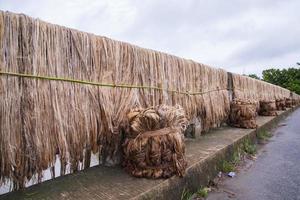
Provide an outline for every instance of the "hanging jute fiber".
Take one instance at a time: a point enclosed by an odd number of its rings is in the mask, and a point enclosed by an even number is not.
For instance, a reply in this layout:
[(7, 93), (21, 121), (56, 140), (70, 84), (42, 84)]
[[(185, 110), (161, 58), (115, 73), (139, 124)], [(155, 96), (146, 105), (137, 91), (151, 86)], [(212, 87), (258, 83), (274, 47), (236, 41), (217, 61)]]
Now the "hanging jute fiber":
[(292, 101), (292, 105), (295, 106), (297, 105), (296, 101), (297, 100), (293, 98)]
[[(35, 175), (40, 182), (44, 170), (54, 169), (55, 162), (61, 162), (61, 169), (56, 176), (74, 172), (90, 167), (91, 154), (99, 155), (99, 164), (118, 164), (122, 141), (122, 130), (127, 119), (126, 115), (132, 107), (149, 107), (162, 104), (171, 105), (182, 105), (189, 119), (200, 119), (203, 131), (220, 124), (227, 119), (230, 107), (227, 86), (227, 72), (221, 69), (217, 69), (189, 60), (152, 50), (142, 48), (130, 44), (48, 23), (22, 15), (0, 11), (0, 155), (0, 184), (8, 180), (14, 183), (14, 189), (22, 187)], [(53, 170), (52, 177), (55, 175)]]
[(276, 104), (275, 100), (269, 101), (263, 100), (259, 102), (260, 104), (259, 111), (259, 115), (264, 116), (277, 116), (276, 108)]
[(286, 110), (286, 102), (284, 98), (280, 98), (282, 99), (276, 99), (276, 109), (280, 111), (282, 111)]
[(300, 99), (293, 98), (292, 101), (292, 105), (295, 106), (299, 105), (300, 103)]
[(257, 102), (263, 100), (267, 101), (271, 101), (275, 99), (287, 98), (290, 97), (290, 91), (288, 90), (272, 84), (246, 76), (237, 74), (233, 74), (233, 86), (234, 94), (235, 98), (242, 99), (250, 99)]
[(231, 107), (229, 119), (229, 124), (232, 126), (242, 128), (252, 129), (257, 127), (256, 120), (257, 113), (256, 110), (256, 102), (250, 100), (246, 100), (236, 99), (231, 103)]
[(123, 145), (124, 153), (124, 158), (123, 165), (128, 172), (134, 176), (138, 177), (157, 178), (167, 178), (175, 174), (179, 176), (183, 176), (187, 165), (185, 158), (185, 148), (183, 131), (187, 128), (187, 120), (183, 109), (179, 106), (172, 107), (170, 106), (160, 105), (162, 106), (153, 107), (145, 109), (136, 109), (129, 111), (128, 118), (130, 125), (127, 132), (125, 141)]
[(286, 108), (290, 108), (293, 107), (293, 103), (291, 98), (285, 98), (285, 102)]
[[(213, 68), (206, 65), (160, 52), (99, 36), (52, 24), (20, 14), (0, 11), (0, 184), (11, 181), (13, 190), (24, 187), (33, 177), (41, 181), (45, 170), (51, 169), (51, 177), (72, 173), (90, 166), (92, 154), (100, 156), (95, 161), (105, 165), (112, 165), (119, 164), (122, 146), (123, 132), (128, 123), (127, 114), (131, 108), (139, 107), (146, 108), (162, 104), (169, 105), (181, 105), (189, 121), (197, 121), (201, 123), (201, 131), (204, 132), (221, 124), (228, 119), (230, 108), (230, 99), (228, 93), (228, 75), (225, 70)], [(262, 81), (254, 80), (245, 76), (234, 75), (233, 87), (235, 95), (257, 101), (288, 97), (289, 91)], [(54, 167), (56, 163), (60, 163), (61, 169), (57, 172)], [(295, 94), (295, 98), (300, 96)]]

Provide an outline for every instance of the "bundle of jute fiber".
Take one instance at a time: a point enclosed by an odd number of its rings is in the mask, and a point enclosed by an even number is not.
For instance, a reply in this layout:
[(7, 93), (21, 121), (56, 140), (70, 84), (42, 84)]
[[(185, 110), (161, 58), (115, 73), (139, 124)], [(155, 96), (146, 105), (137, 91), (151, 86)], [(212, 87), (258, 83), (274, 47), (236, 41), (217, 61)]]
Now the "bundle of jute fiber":
[(259, 113), (258, 111), (259, 115), (264, 116), (277, 116), (276, 108), (276, 104), (275, 100), (269, 101), (263, 100), (259, 102), (260, 104)]
[(289, 108), (293, 107), (293, 103), (291, 98), (286, 98), (285, 101), (286, 108)]
[(185, 148), (183, 131), (186, 129), (188, 123), (183, 109), (179, 106), (174, 107), (162, 105), (145, 109), (135, 109), (130, 111), (128, 115), (129, 125), (126, 135), (125, 141), (123, 145), (124, 155), (123, 165), (129, 173), (136, 177), (159, 178), (167, 178), (175, 174), (179, 176), (183, 176), (187, 165), (185, 158)]
[(276, 109), (280, 111), (281, 110), (286, 110), (286, 103), (284, 98), (279, 98), (281, 99), (276, 99)]
[(255, 101), (245, 100), (236, 99), (232, 101), (231, 105), (231, 109), (229, 117), (229, 124), (232, 126), (242, 128), (255, 128), (257, 127), (256, 120), (255, 118), (257, 114), (256, 109), (256, 103)]

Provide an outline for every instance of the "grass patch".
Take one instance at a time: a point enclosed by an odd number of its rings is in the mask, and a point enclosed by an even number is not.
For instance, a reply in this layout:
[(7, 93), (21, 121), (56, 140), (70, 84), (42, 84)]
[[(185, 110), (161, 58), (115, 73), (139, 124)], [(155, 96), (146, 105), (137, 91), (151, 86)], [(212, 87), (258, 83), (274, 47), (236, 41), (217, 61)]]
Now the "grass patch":
[(266, 140), (270, 138), (271, 136), (272, 138), (272, 134), (265, 130), (262, 130), (257, 133), (257, 138), (260, 140)]
[(220, 171), (225, 172), (223, 173), (228, 173), (232, 171), (234, 171), (235, 166), (234, 165), (234, 164), (225, 160), (223, 160), (220, 165), (219, 170)]
[(206, 198), (207, 197), (210, 190), (210, 188), (206, 187), (202, 187), (202, 186), (197, 190), (198, 191), (194, 193), (185, 188), (182, 193), (180, 199), (183, 200), (190, 200), (202, 198)]
[(248, 139), (244, 141), (243, 148), (244, 152), (246, 152), (248, 154), (253, 155), (255, 154), (257, 149), (256, 150), (256, 145), (252, 143), (251, 143), (249, 139)]
[(234, 151), (233, 156), (231, 161), (233, 165), (237, 166), (238, 164), (241, 160), (241, 152), (239, 148), (238, 150)]
[(208, 196), (209, 188), (205, 187), (203, 187), (199, 188), (199, 189), (196, 194), (197, 194), (197, 198), (198, 197), (206, 198)]
[(224, 172), (224, 173), (228, 173), (234, 171), (236, 166), (240, 163), (242, 155), (245, 152), (241, 149), (239, 148), (234, 151), (230, 161), (224, 160), (222, 160), (219, 164), (219, 169), (217, 170)]
[(185, 187), (181, 195), (181, 200), (191, 200), (193, 195), (193, 193), (187, 189)]

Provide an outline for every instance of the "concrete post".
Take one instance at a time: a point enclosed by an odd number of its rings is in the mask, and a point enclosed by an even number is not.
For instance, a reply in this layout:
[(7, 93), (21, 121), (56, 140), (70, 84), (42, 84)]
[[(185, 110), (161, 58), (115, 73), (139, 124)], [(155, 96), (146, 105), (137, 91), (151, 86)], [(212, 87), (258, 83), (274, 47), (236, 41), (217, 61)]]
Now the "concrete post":
[(233, 88), (234, 90), (233, 80), (233, 76), (231, 72), (227, 72), (228, 76), (227, 87), (230, 103), (235, 97), (234, 95), (234, 91)]

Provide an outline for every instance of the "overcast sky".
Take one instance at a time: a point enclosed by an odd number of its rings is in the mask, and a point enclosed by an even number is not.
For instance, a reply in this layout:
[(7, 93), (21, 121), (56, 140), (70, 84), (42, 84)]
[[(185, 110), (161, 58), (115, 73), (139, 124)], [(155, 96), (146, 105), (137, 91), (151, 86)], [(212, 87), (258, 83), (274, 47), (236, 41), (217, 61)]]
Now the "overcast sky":
[(260, 75), (263, 69), (274, 67), (280, 68), (287, 67), (296, 67), (295, 63), (300, 61), (300, 0), (208, 0), (172, 0), (166, 1), (160, 0), (55, 0), (0, 0), (0, 9), (26, 14), (53, 23), (58, 24), (124, 41), (143, 47), (161, 51), (207, 64), (215, 67), (219, 67), (237, 73), (256, 73)]

